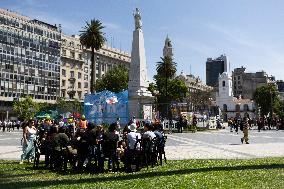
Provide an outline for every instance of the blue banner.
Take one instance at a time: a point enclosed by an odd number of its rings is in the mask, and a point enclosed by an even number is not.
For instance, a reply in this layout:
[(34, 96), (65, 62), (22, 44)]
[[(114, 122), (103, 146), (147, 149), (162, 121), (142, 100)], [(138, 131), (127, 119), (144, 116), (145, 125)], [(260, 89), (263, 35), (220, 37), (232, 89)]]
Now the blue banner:
[(128, 92), (127, 90), (119, 93), (115, 93), (106, 90), (101, 92), (93, 94), (87, 95), (85, 96), (84, 103), (84, 114), (89, 122), (92, 122), (96, 124), (100, 124), (105, 123), (110, 124), (114, 122), (115, 122), (118, 117), (120, 118), (120, 124), (127, 124), (129, 120), (128, 115)]

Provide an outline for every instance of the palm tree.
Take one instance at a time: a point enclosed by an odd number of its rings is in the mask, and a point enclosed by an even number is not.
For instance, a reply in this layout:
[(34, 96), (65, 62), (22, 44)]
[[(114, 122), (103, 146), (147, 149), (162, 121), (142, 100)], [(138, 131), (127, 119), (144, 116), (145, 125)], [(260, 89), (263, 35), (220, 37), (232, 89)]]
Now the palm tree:
[[(165, 78), (166, 83), (165, 84), (166, 93), (165, 91), (166, 103), (168, 103), (167, 101), (168, 101), (167, 97), (168, 95), (167, 91), (168, 79), (170, 79), (174, 77), (175, 76), (177, 63), (173, 62), (173, 61), (172, 57), (168, 56), (163, 56), (165, 57), (161, 57), (161, 60), (163, 61), (157, 62), (157, 68), (156, 66), (157, 74), (157, 75), (163, 78)], [(166, 115), (168, 118), (168, 104), (167, 105)]]
[(95, 19), (92, 19), (90, 23), (86, 22), (86, 26), (84, 28), (83, 26), (83, 31), (79, 31), (81, 32), (80, 37), (80, 41), (82, 45), (89, 49), (90, 47), (91, 49), (91, 76), (90, 89), (91, 93), (94, 93), (95, 92), (94, 81), (96, 74), (95, 54), (94, 50), (98, 51), (103, 45), (106, 40), (106, 39), (104, 36), (105, 33), (101, 32), (104, 27), (100, 21)]
[(157, 62), (157, 68), (156, 68), (158, 75), (163, 77), (166, 78), (173, 78), (176, 72), (176, 68), (177, 64), (175, 63), (171, 57), (167, 56), (163, 57), (161, 57), (161, 60), (163, 61)]

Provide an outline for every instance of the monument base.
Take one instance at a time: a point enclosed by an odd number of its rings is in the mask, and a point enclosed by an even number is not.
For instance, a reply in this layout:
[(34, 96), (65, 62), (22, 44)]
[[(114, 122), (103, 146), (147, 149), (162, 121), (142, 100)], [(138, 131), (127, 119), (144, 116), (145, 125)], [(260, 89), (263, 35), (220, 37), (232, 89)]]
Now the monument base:
[(154, 101), (154, 97), (152, 96), (129, 96), (128, 102), (129, 112), (129, 118), (131, 118), (134, 116), (139, 119), (148, 119), (146, 118), (152, 119), (152, 105)]

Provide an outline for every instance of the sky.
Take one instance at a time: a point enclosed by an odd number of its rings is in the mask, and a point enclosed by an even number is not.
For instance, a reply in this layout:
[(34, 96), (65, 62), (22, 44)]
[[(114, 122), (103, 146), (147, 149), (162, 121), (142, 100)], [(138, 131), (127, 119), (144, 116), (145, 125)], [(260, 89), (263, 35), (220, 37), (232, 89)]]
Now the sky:
[(133, 10), (139, 7), (142, 18), (142, 28), (144, 33), (146, 57), (148, 68), (148, 73), (150, 80), (156, 73), (156, 62), (160, 61), (166, 36), (168, 35), (172, 42), (174, 50), (174, 60), (177, 64), (177, 75), (182, 71), (186, 74), (192, 74), (201, 77), (204, 83), (206, 80), (206, 62), (207, 58), (216, 58), (223, 54), (227, 55), (231, 64), (231, 70), (237, 67), (243, 66), (247, 68), (247, 72), (254, 72), (264, 70), (270, 75), (275, 76), (277, 80), (284, 79), (284, 0), (278, 0), (161, 0), (41, 0), (0, 0), (0, 7), (21, 13), (23, 15), (41, 20), (51, 24), (62, 24), (63, 33), (70, 35), (74, 34), (78, 35), (87, 20), (95, 19), (99, 19), (105, 27), (104, 31), (109, 45), (127, 52), (131, 54), (132, 34), (134, 27)]

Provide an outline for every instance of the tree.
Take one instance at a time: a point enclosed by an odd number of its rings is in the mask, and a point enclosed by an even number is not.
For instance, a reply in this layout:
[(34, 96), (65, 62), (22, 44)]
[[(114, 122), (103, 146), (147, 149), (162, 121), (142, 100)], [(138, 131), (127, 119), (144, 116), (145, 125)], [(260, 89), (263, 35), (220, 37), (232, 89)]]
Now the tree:
[(32, 97), (28, 96), (18, 101), (14, 101), (13, 106), (13, 110), (18, 114), (18, 118), (22, 120), (28, 120), (34, 118), (35, 115), (38, 111), (39, 107), (37, 103), (33, 101)]
[(117, 93), (128, 89), (128, 69), (124, 66), (117, 66), (106, 73), (102, 78), (97, 80), (95, 87), (95, 90), (99, 92), (104, 90), (108, 90)]
[(91, 48), (91, 80), (90, 89), (91, 93), (94, 93), (95, 92), (94, 81), (96, 74), (96, 69), (95, 58), (95, 54), (94, 50), (98, 51), (103, 45), (106, 40), (102, 31), (102, 30), (104, 27), (100, 21), (95, 19), (92, 19), (90, 23), (86, 22), (86, 26), (82, 28), (85, 30), (81, 31), (80, 38), (80, 40), (81, 44), (87, 48)]
[(267, 86), (262, 86), (257, 88), (253, 96), (253, 98), (258, 106), (259, 107), (261, 108), (261, 114), (262, 116), (267, 115), (270, 111), (272, 114), (272, 108), (275, 102), (276, 102), (279, 100), (278, 97), (278, 92), (275, 86), (273, 85), (265, 85)]
[(206, 105), (207, 107), (209, 103), (210, 105), (210, 100), (209, 100), (211, 96), (211, 92), (207, 91), (204, 91), (198, 90), (193, 92), (192, 92), (188, 95), (187, 99), (188, 103), (189, 101), (194, 108), (195, 106), (195, 109), (200, 110), (206, 108)]
[(276, 114), (281, 118), (284, 118), (284, 101), (283, 101), (277, 100), (279, 101), (276, 101), (273, 107), (273, 109), (274, 109)]
[(158, 89), (161, 93), (162, 94), (158, 100), (158, 103), (161, 99), (162, 100), (164, 101), (160, 103), (162, 103), (166, 105), (161, 109), (165, 109), (165, 115), (163, 116), (169, 117), (168, 112), (168, 106), (169, 102), (173, 99), (168, 98), (168, 81), (174, 77), (176, 72), (176, 67), (177, 65), (170, 56), (163, 56), (165, 57), (161, 57), (161, 61), (157, 62), (157, 66), (156, 68), (157, 74), (156, 78), (157, 86)]
[(71, 108), (70, 104), (68, 104), (65, 98), (61, 97), (59, 98), (57, 98), (55, 106), (57, 110), (60, 114), (68, 112), (70, 112), (72, 108)]
[(173, 62), (173, 59), (171, 57), (167, 56), (163, 57), (161, 57), (161, 59), (162, 61), (157, 62), (157, 68), (156, 66), (157, 74), (158, 75), (165, 78), (173, 78), (175, 76), (177, 63)]
[(82, 104), (79, 100), (75, 99), (75, 100), (70, 102), (72, 102), (73, 111), (81, 114), (83, 113), (83, 108)]

